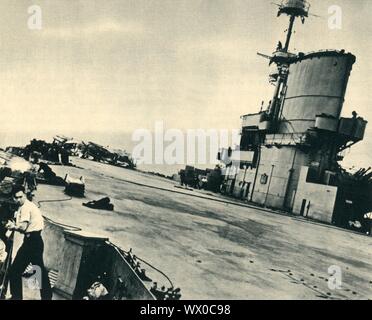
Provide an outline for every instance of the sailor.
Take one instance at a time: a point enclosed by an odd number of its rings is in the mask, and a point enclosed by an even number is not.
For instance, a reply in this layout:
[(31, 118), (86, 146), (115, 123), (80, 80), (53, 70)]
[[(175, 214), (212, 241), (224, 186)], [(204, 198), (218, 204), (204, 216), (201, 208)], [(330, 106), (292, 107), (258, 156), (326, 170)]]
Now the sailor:
[(281, 41), (279, 41), (277, 46), (276, 51), (281, 51), (283, 49), (283, 45), (282, 45)]
[(179, 174), (180, 176), (180, 181), (182, 187), (184, 184), (187, 186), (185, 176), (185, 172), (184, 170), (180, 170)]
[(7, 256), (6, 247), (5, 243), (0, 239), (0, 270), (1, 268), (1, 264), (5, 262)]
[(15, 214), (15, 221), (9, 220), (5, 227), (9, 230), (24, 234), (24, 240), (22, 245), (19, 249), (10, 269), (9, 275), (10, 285), (10, 291), (12, 296), (12, 300), (23, 300), (22, 275), (27, 267), (31, 264), (36, 271), (35, 278), (38, 282), (38, 290), (40, 288), (41, 300), (52, 300), (52, 292), (46, 268), (45, 269), (43, 258), (44, 244), (41, 233), (44, 228), (44, 223), (42, 214), (35, 204), (27, 200), (24, 187), (16, 185), (12, 191), (13, 198), (18, 208)]

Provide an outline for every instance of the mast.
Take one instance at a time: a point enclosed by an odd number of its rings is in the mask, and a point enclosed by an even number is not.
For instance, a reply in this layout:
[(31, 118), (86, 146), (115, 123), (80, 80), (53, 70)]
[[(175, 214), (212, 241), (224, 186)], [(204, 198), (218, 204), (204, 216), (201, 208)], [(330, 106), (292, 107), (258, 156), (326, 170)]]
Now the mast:
[(288, 52), (290, 42), (292, 34), (294, 24), (296, 16), (292, 15), (290, 18), (290, 22), (287, 34), (286, 43), (285, 42), (284, 52)]
[(289, 53), (289, 47), (296, 18), (300, 17), (303, 23), (308, 15), (310, 4), (305, 0), (283, 0), (279, 7), (278, 16), (285, 14), (289, 16), (289, 26), (287, 30), (286, 39), (284, 47), (279, 44), (271, 59), (271, 63), (276, 63), (279, 73), (273, 98), (269, 107), (269, 115), (272, 122), (272, 130), (276, 130), (278, 125), (281, 102), (281, 94), (286, 85), (289, 65), (291, 60), (297, 55)]

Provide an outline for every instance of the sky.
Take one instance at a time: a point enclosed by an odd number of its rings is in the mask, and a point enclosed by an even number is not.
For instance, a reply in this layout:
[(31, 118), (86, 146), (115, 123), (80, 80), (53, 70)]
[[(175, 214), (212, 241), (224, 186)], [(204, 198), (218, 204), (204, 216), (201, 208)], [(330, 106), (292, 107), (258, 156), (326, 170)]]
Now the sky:
[[(262, 100), (269, 101), (274, 89), (268, 82), (268, 61), (258, 56), (257, 52), (269, 54), (275, 49), (278, 40), (284, 41), (284, 32), (288, 23), (288, 17), (276, 17), (277, 8), (273, 0), (29, 0), (1, 0), (0, 43), (0, 141), (15, 141), (21, 137), (46, 137), (57, 133), (76, 136), (96, 133), (101, 135), (126, 134), (141, 128), (153, 129), (156, 121), (164, 121), (166, 128), (193, 129), (239, 129), (241, 115), (258, 111)], [(372, 47), (371, 36), (372, 0), (311, 0), (311, 12), (321, 17), (311, 16), (304, 25), (297, 21), (290, 50), (307, 52), (322, 49), (343, 49), (356, 55), (357, 61), (352, 71), (343, 112), (348, 117), (354, 109), (367, 120), (372, 118), (372, 111), (369, 105), (372, 100), (372, 64), (371, 59)], [(328, 9), (333, 4), (342, 8), (342, 30), (328, 29)], [(42, 30), (29, 30), (29, 5), (39, 5), (42, 11)], [(372, 127), (368, 126), (365, 141), (355, 148), (361, 162), (369, 163), (368, 146), (372, 146)]]

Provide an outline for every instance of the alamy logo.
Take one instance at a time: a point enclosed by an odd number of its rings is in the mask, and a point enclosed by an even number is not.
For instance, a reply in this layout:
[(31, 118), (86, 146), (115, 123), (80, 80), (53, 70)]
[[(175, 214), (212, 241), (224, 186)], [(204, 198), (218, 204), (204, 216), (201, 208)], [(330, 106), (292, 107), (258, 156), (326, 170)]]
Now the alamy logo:
[(29, 15), (27, 23), (28, 28), (31, 30), (41, 30), (42, 28), (42, 10), (40, 6), (36, 5), (29, 6), (27, 11)]
[(217, 164), (217, 155), (219, 150), (222, 146), (226, 146), (230, 144), (237, 145), (240, 143), (240, 131), (223, 129), (219, 130), (213, 129), (189, 129), (185, 131), (178, 129), (166, 129), (162, 120), (155, 123), (155, 128), (153, 132), (146, 129), (139, 129), (134, 131), (132, 135), (132, 141), (136, 143), (132, 153), (133, 157), (137, 160), (137, 164), (163, 164), (172, 165), (176, 164), (183, 165), (202, 165), (210, 163)]
[(333, 5), (328, 8), (329, 19), (328, 17), (328, 25), (329, 29), (334, 30), (341, 30), (342, 28), (342, 9), (340, 6), (336, 5)]
[(331, 290), (337, 290), (341, 289), (342, 283), (342, 271), (340, 267), (335, 265), (333, 265), (328, 268), (328, 274), (331, 275), (328, 280), (328, 288)]

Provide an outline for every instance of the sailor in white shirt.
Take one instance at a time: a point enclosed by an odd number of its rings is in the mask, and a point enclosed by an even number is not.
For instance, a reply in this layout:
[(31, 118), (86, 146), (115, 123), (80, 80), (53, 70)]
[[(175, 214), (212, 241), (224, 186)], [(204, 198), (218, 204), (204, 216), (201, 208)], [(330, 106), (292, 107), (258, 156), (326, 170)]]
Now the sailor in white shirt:
[(42, 214), (37, 206), (26, 198), (25, 190), (23, 186), (15, 186), (12, 191), (14, 200), (18, 207), (17, 211), (15, 213), (15, 221), (8, 221), (6, 228), (9, 230), (19, 232), (24, 235), (24, 241), (17, 254), (11, 266), (9, 275), (10, 283), (10, 289), (13, 300), (22, 300), (23, 296), (22, 289), (22, 275), (31, 262), (31, 264), (40, 268), (41, 272), (41, 276), (40, 291), (42, 300), (50, 300), (52, 297), (52, 291), (51, 289), (47, 271), (44, 265), (43, 258), (44, 245), (41, 233), (44, 228), (44, 223)]

